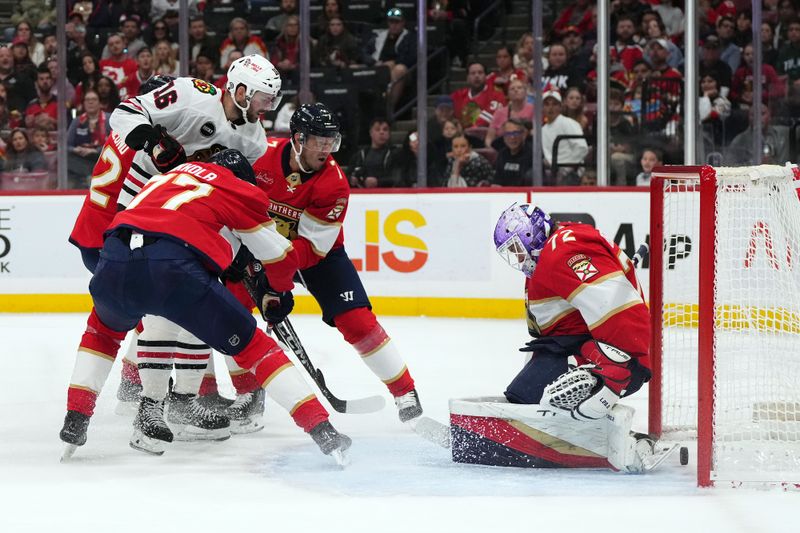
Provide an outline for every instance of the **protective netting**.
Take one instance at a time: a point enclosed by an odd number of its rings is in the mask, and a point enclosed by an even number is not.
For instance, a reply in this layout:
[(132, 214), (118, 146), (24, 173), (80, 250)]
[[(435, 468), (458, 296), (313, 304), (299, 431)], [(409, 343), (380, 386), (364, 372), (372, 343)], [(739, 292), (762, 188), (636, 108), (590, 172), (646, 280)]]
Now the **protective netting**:
[[(663, 422), (665, 431), (690, 431), (697, 428), (697, 297), (699, 284), (711, 282), (711, 277), (700, 273), (714, 272), (714, 412), (711, 479), (749, 481), (800, 481), (800, 202), (790, 168), (772, 166), (715, 169), (717, 184), (715, 213), (699, 213), (699, 179), (681, 180), (679, 185), (665, 181), (664, 210), (663, 343)], [(699, 265), (699, 224), (709, 224), (716, 221), (715, 265)], [(692, 240), (690, 252), (670, 245), (677, 235), (685, 235)]]

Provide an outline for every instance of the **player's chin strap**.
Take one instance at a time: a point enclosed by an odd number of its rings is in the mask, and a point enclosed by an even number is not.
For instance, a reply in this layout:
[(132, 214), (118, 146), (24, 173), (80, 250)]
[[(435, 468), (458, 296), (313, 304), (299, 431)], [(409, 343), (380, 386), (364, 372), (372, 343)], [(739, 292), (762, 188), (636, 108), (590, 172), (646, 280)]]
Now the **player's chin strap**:
[(306, 170), (303, 166), (301, 162), (301, 156), (303, 149), (303, 144), (299, 142), (300, 146), (300, 151), (296, 150), (294, 145), (295, 141), (293, 137), (291, 140), (292, 148), (293, 153), (294, 151), (294, 158), (301, 172), (308, 174), (313, 173), (313, 170)]

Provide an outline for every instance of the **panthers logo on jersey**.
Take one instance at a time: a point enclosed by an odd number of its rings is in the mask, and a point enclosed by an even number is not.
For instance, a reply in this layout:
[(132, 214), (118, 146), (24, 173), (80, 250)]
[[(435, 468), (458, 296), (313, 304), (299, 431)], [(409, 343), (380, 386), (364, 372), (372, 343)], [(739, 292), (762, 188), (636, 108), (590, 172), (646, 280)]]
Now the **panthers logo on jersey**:
[(297, 227), (299, 222), (288, 219), (272, 214), (278, 233), (290, 241), (296, 239), (298, 236)]

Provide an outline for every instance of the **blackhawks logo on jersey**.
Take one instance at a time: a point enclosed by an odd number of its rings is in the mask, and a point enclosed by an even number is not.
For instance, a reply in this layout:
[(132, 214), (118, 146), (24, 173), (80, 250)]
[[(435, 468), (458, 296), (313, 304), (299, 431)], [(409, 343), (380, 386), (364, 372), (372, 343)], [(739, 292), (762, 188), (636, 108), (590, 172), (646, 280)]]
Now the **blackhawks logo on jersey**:
[(193, 79), (193, 84), (196, 89), (202, 93), (207, 94), (216, 95), (217, 91), (216, 87), (203, 80), (197, 79)]
[(591, 263), (591, 258), (583, 254), (578, 254), (573, 256), (567, 261), (567, 265), (572, 269), (580, 281), (584, 282), (595, 276), (598, 272), (597, 268)]

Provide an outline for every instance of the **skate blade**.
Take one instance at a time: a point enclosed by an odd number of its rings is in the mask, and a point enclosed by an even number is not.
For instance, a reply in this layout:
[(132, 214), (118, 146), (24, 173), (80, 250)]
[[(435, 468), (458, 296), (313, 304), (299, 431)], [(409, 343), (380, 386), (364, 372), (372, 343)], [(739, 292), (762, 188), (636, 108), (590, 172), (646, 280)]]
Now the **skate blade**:
[(230, 423), (230, 432), (235, 435), (255, 433), (264, 429), (264, 426), (260, 419), (246, 419), (241, 421), (231, 420)]
[(349, 455), (345, 452), (347, 451), (342, 449), (338, 449), (331, 452), (329, 456), (333, 457), (339, 467), (343, 469), (350, 464), (350, 460)]
[(65, 463), (70, 461), (78, 447), (77, 445), (71, 444), (65, 444), (60, 460), (61, 463)]
[(122, 401), (118, 401), (115, 407), (114, 411), (116, 415), (130, 417), (128, 416), (133, 416), (137, 415), (139, 403), (135, 401), (133, 402)]
[(223, 441), (231, 438), (231, 430), (229, 427), (212, 430), (207, 430), (190, 426), (185, 426), (184, 428), (174, 433), (174, 440), (187, 442), (196, 441)]
[(443, 448), (449, 449), (451, 447), (450, 436), (450, 430), (449, 426), (441, 423), (433, 419), (426, 416), (420, 416), (406, 422), (419, 436)]
[(667, 459), (675, 453), (680, 447), (680, 443), (676, 443), (666, 448), (663, 448), (651, 456), (644, 458), (642, 462), (644, 471), (649, 472), (654, 470), (662, 464)]
[(165, 450), (165, 442), (160, 440), (151, 438), (146, 436), (138, 430), (135, 430), (129, 442), (130, 447), (136, 450), (149, 454), (159, 456), (164, 454)]

